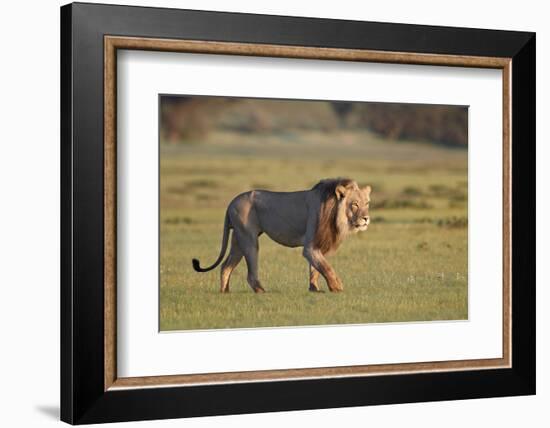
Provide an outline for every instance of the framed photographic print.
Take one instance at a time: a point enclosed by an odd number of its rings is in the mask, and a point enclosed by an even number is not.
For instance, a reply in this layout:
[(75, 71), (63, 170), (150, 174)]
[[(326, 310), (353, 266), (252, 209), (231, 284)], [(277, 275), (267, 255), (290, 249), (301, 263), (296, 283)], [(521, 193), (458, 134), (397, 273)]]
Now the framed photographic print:
[(535, 37), (533, 33), (75, 3), (61, 8), (61, 189), (62, 193), (61, 374), (61, 419), (75, 424), (535, 394)]

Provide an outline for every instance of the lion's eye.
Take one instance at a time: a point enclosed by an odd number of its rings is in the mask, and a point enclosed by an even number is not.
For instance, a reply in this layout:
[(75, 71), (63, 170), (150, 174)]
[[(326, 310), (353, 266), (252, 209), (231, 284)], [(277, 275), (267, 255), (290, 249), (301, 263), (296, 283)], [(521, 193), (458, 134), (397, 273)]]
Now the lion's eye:
[(352, 204), (353, 207), (357, 208), (359, 206), (357, 201), (354, 201)]

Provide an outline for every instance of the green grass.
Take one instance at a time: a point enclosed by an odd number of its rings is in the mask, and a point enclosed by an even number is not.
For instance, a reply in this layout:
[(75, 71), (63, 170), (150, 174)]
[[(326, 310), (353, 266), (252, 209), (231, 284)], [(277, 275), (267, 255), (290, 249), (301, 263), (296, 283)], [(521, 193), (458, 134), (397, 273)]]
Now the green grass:
[[(320, 134), (312, 136), (310, 132), (287, 141), (268, 136), (214, 135), (207, 143), (161, 147), (160, 329), (167, 330), (256, 327), (467, 319), (467, 151), (440, 148), (420, 143), (398, 143), (378, 140), (370, 135), (348, 135)], [(371, 214), (373, 221), (368, 231), (348, 238), (330, 260), (344, 284), (344, 293), (329, 293), (322, 278), (320, 283), (327, 293), (308, 293), (308, 266), (299, 249), (284, 248), (264, 236), (260, 237), (260, 278), (267, 293), (255, 295), (246, 283), (246, 265), (243, 260), (232, 275), (229, 294), (219, 294), (219, 268), (207, 273), (194, 273), (190, 260), (196, 256), (205, 266), (214, 261), (219, 252), (224, 213), (228, 202), (238, 193), (254, 188), (288, 191), (311, 188), (320, 178), (346, 176), (373, 185)]]

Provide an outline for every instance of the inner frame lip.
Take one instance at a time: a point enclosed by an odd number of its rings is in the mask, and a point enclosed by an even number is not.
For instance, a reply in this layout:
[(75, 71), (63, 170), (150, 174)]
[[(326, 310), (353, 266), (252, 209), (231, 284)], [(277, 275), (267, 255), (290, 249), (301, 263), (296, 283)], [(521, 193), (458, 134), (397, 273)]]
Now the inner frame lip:
[[(135, 384), (130, 388), (142, 388), (152, 384), (162, 386), (164, 376), (153, 376), (130, 378), (118, 378), (116, 374), (116, 61), (116, 51), (120, 49), (254, 56), (372, 62), (502, 69), (503, 79), (503, 284), (503, 358), (497, 359), (457, 360), (469, 363), (468, 367), (453, 368), (454, 361), (392, 364), (395, 369), (407, 364), (429, 364), (427, 368), (410, 371), (380, 371), (375, 374), (398, 374), (483, 369), (512, 368), (511, 341), (511, 209), (511, 94), (512, 58), (498, 57), (399, 52), (353, 49), (229, 42), (221, 42), (104, 35), (104, 239), (104, 391), (130, 383)], [(258, 379), (259, 371), (243, 372), (251, 376), (245, 382), (326, 378), (339, 377), (334, 371), (341, 367), (333, 367), (329, 375), (292, 376), (276, 379)], [(176, 382), (167, 386), (183, 386), (198, 385), (190, 382), (189, 375), (173, 375)], [(205, 374), (213, 379), (207, 384), (237, 383), (233, 380), (221, 381), (219, 373)], [(362, 369), (375, 366), (348, 366), (357, 372), (344, 377), (363, 377)], [(306, 373), (309, 369), (296, 369)], [(283, 369), (276, 372), (285, 372), (289, 369)], [(326, 372), (330, 368), (319, 368)]]

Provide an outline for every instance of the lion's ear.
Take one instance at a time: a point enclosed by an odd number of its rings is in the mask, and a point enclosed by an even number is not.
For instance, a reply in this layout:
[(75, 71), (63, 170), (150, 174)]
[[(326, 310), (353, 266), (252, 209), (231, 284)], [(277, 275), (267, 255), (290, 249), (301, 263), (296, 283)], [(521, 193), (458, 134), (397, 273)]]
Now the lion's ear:
[(346, 195), (347, 191), (346, 187), (342, 185), (338, 185), (335, 190), (335, 195), (336, 193), (337, 200), (341, 200)]
[(369, 197), (372, 189), (370, 185), (367, 185), (362, 189), (364, 193), (365, 193), (367, 197)]

